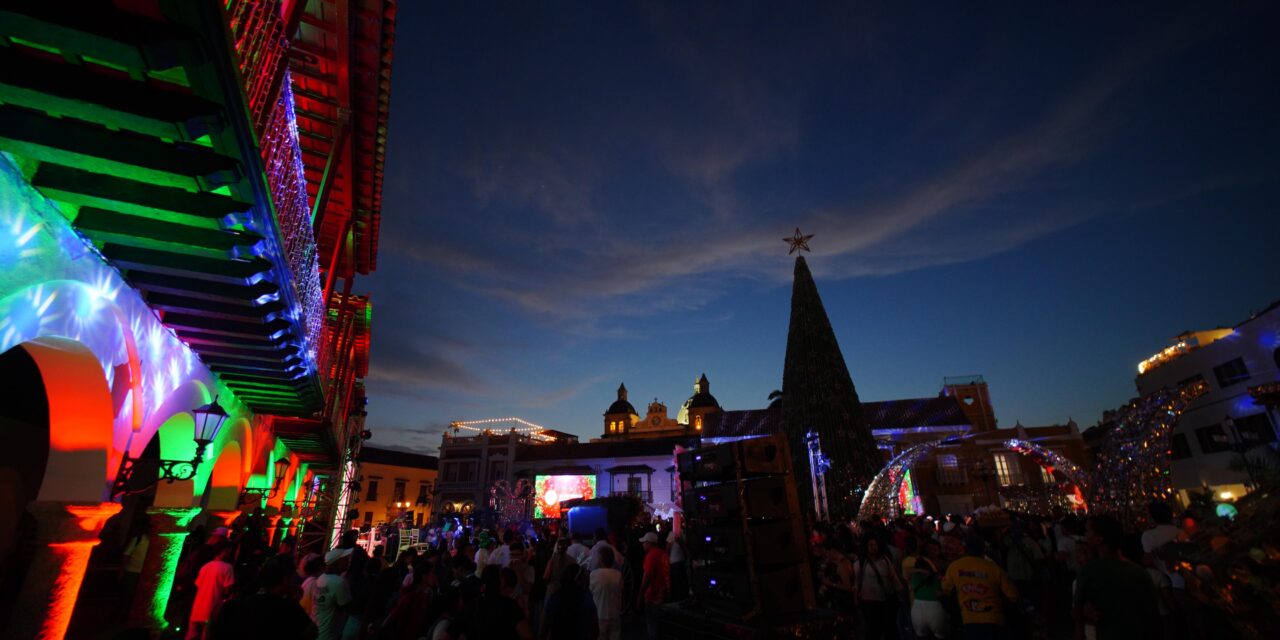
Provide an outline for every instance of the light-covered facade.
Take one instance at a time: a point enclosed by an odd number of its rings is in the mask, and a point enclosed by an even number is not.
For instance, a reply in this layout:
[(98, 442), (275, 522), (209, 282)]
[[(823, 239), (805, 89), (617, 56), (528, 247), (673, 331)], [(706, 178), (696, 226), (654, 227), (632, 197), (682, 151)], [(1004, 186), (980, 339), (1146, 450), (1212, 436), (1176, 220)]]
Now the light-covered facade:
[(1174, 338), (1171, 345), (1139, 364), (1139, 373), (1135, 381), (1139, 395), (1145, 396), (1160, 389), (1178, 387), (1199, 381), (1207, 384), (1207, 391), (1189, 405), (1172, 434), (1169, 451), (1173, 486), (1185, 504), (1191, 492), (1210, 490), (1218, 500), (1230, 500), (1247, 492), (1251, 483), (1248, 466), (1264, 456), (1274, 455), (1280, 416), (1274, 407), (1266, 404), (1259, 390), (1280, 381), (1280, 303), (1275, 303), (1233, 327), (1185, 333)]

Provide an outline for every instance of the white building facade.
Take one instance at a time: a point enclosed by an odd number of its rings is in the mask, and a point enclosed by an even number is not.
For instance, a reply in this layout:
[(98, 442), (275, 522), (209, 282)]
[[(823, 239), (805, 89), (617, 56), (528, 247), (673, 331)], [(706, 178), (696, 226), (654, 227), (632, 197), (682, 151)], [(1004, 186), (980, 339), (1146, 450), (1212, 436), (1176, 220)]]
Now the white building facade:
[(1144, 396), (1162, 388), (1176, 387), (1203, 380), (1208, 391), (1193, 402), (1183, 414), (1171, 438), (1170, 450), (1172, 483), (1185, 505), (1189, 492), (1210, 489), (1217, 500), (1229, 500), (1250, 490), (1251, 476), (1247, 463), (1275, 455), (1280, 412), (1259, 399), (1264, 389), (1273, 388), (1280, 379), (1280, 301), (1233, 327), (1186, 333), (1175, 338), (1172, 345), (1139, 364), (1139, 374), (1135, 381), (1139, 393)]

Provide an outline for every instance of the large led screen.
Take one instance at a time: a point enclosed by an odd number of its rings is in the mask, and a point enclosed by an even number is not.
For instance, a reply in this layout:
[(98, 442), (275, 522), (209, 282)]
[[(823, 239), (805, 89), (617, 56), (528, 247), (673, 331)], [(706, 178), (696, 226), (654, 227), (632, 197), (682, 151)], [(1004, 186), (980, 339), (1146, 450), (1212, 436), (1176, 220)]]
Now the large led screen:
[(592, 475), (560, 475), (544, 476), (540, 475), (535, 477), (534, 518), (561, 518), (561, 503), (574, 499), (591, 499), (596, 497), (596, 477)]

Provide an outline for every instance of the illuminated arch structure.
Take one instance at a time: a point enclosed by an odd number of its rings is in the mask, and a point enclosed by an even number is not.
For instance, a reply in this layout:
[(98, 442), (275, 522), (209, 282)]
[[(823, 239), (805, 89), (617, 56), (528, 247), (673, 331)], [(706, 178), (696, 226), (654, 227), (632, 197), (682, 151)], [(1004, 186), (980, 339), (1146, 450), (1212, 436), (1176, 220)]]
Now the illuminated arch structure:
[[(1123, 408), (1115, 424), (1095, 449), (1095, 462), (1091, 469), (1082, 468), (1060, 454), (1029, 441), (1015, 438), (1004, 441), (1004, 448), (1030, 458), (1051, 474), (1060, 473), (1066, 481), (1058, 485), (1081, 506), (1096, 511), (1116, 514), (1129, 521), (1141, 519), (1151, 500), (1170, 500), (1173, 496), (1168, 458), (1171, 433), (1187, 406), (1207, 390), (1207, 385), (1200, 381), (1175, 389), (1165, 389), (1136, 400)], [(901, 498), (903, 484), (910, 468), (928, 457), (938, 446), (967, 436), (921, 443), (907, 449), (890, 460), (872, 481), (862, 503), (861, 516), (897, 517), (904, 509)]]
[(1005, 449), (1024, 455), (1040, 466), (1050, 477), (1054, 477), (1055, 472), (1061, 474), (1066, 480), (1057, 485), (1075, 509), (1088, 509), (1085, 494), (1091, 482), (1087, 471), (1064, 456), (1030, 441), (1015, 438), (1004, 441), (1003, 445)]
[(865, 494), (859, 510), (859, 518), (879, 516), (892, 518), (901, 514), (904, 506), (900, 499), (900, 492), (911, 467), (926, 459), (935, 448), (945, 443), (955, 442), (958, 438), (949, 438), (925, 442), (912, 446), (892, 458), (871, 481)]
[[(904, 487), (912, 467), (927, 459), (938, 446), (956, 443), (968, 436), (956, 436), (948, 438), (930, 441), (912, 446), (892, 458), (870, 483), (859, 512), (860, 517), (896, 517), (906, 512), (911, 505), (905, 503)], [(1028, 457), (1052, 475), (1055, 471), (1062, 474), (1067, 481), (1058, 486), (1069, 496), (1076, 496), (1083, 507), (1083, 492), (1089, 484), (1088, 474), (1080, 467), (1062, 455), (1029, 441), (1018, 439), (1009, 439), (1002, 443), (1004, 448)]]

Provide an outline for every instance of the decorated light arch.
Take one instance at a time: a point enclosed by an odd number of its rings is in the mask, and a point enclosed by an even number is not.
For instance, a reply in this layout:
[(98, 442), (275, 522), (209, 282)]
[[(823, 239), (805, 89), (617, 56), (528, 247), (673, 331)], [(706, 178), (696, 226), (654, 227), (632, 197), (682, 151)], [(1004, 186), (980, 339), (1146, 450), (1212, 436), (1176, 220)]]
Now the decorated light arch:
[(900, 493), (912, 467), (922, 461), (939, 445), (955, 442), (956, 438), (948, 438), (917, 444), (905, 450), (890, 460), (873, 479), (864, 495), (859, 511), (860, 517), (882, 516), (891, 518), (898, 516), (906, 505), (902, 504)]
[(1074, 509), (1088, 509), (1085, 493), (1089, 485), (1089, 478), (1086, 471), (1061, 454), (1026, 440), (1014, 438), (1007, 440), (1003, 443), (1004, 448), (1023, 455), (1029, 458), (1043, 469), (1049, 478), (1053, 479), (1055, 472), (1063, 474), (1065, 481), (1057, 484), (1069, 501), (1070, 506)]
[[(896, 517), (904, 513), (918, 513), (922, 510), (920, 503), (912, 504), (912, 493), (909, 489), (910, 469), (929, 457), (938, 446), (945, 444), (955, 444), (965, 435), (920, 443), (908, 448), (890, 460), (871, 482), (865, 495), (859, 513), (863, 517)], [(1088, 473), (1063, 455), (1026, 440), (1010, 439), (1001, 443), (1004, 448), (1028, 457), (1047, 471), (1051, 476), (1055, 471), (1061, 473), (1067, 481), (1057, 485), (1073, 504), (1085, 509), (1084, 493), (1090, 485)]]

